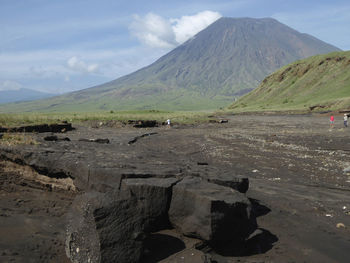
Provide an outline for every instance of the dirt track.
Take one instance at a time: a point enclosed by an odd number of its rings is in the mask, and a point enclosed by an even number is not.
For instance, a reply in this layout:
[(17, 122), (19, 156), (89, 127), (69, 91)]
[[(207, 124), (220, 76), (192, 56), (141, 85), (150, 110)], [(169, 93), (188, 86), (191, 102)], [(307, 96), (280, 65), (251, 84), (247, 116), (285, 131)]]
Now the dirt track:
[[(111, 127), (91, 128), (81, 127), (64, 135), (70, 138), (70, 142), (66, 141), (48, 142), (42, 139), (49, 134), (34, 135), (41, 145), (21, 147), (19, 151), (35, 149), (34, 151), (59, 152), (61, 157), (69, 154), (69, 158), (96, 167), (108, 167), (125, 173), (146, 174), (218, 174), (226, 172), (249, 177), (251, 186), (246, 195), (258, 204), (258, 224), (264, 234), (260, 243), (260, 250), (243, 255), (229, 247), (219, 251), (208, 251), (217, 262), (348, 262), (350, 247), (350, 128), (343, 128), (340, 119), (333, 129), (329, 129), (328, 116), (228, 116), (229, 123), (217, 124), (206, 124), (195, 126), (180, 126), (139, 129), (129, 127), (115, 128)], [(0, 262), (65, 262), (64, 243), (64, 215), (77, 192), (50, 187), (53, 182), (40, 184), (41, 177), (23, 175), (35, 173), (2, 160), (0, 167), (1, 183), (0, 240)], [(194, 262), (191, 258), (192, 250), (186, 250), (153, 257), (166, 262)], [(101, 144), (79, 141), (80, 138), (108, 138), (111, 144)], [(65, 158), (55, 160), (64, 167)], [(127, 143), (137, 137), (133, 144)]]

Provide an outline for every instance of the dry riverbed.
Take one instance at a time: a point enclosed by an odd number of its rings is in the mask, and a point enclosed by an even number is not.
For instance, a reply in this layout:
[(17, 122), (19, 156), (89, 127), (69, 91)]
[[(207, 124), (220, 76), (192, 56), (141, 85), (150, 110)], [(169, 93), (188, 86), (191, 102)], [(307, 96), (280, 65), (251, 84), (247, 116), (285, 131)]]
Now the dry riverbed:
[[(227, 173), (249, 177), (250, 186), (247, 195), (255, 206), (257, 221), (261, 234), (254, 244), (254, 249), (247, 249), (243, 252), (228, 246), (217, 250), (207, 248), (195, 249), (196, 240), (180, 237), (173, 230), (165, 230), (167, 235), (183, 241), (183, 246), (171, 242), (167, 248), (156, 249), (167, 241), (161, 242), (154, 236), (146, 262), (204, 262), (205, 254), (215, 262), (348, 262), (350, 247), (350, 128), (343, 128), (340, 118), (333, 129), (329, 128), (328, 117), (320, 115), (306, 116), (238, 116), (225, 116), (229, 123), (212, 123), (199, 125), (145, 128), (97, 126), (100, 128), (78, 127), (72, 131), (57, 135), (60, 140), (49, 141), (43, 140), (49, 133), (32, 134), (33, 139), (39, 143), (34, 145), (1, 146), (0, 176), (0, 262), (69, 262), (64, 250), (66, 213), (75, 197), (83, 191), (85, 182), (71, 177), (69, 171), (73, 172), (102, 168), (124, 174), (140, 176), (157, 175), (207, 175), (212, 176)], [(89, 188), (99, 190), (108, 189), (110, 177), (104, 186), (88, 177)], [(110, 143), (99, 143), (95, 139), (108, 139)], [(24, 160), (31, 159), (33, 163), (26, 164)]]

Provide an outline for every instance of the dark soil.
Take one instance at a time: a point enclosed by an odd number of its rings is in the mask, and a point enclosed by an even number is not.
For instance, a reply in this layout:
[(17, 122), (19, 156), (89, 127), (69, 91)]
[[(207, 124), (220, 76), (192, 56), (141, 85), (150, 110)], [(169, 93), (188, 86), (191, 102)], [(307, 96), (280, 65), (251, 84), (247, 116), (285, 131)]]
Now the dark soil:
[(65, 214), (75, 195), (73, 192), (66, 191), (62, 189), (52, 189), (52, 185), (56, 185), (56, 182), (42, 181), (38, 174), (30, 168), (4, 161), (0, 161), (0, 193), (1, 197), (0, 204), (1, 209), (0, 214), (0, 262), (70, 262), (65, 255), (64, 244)]
[[(123, 127), (117, 128), (102, 127), (98, 128), (80, 127), (63, 135), (71, 140), (44, 141), (51, 133), (33, 134), (39, 145), (1, 146), (0, 179), (0, 262), (69, 262), (64, 253), (65, 214), (77, 193), (96, 187), (93, 178), (88, 178), (87, 183), (77, 183), (78, 177), (69, 173), (73, 163), (83, 171), (86, 167), (107, 168), (119, 174), (133, 175), (137, 177), (187, 175), (211, 175), (230, 173), (249, 177), (250, 185), (247, 195), (254, 204), (260, 233), (242, 248), (230, 243), (215, 249), (197, 245), (200, 241), (182, 237), (170, 229), (165, 233), (156, 233), (149, 238), (149, 250), (144, 262), (203, 262), (204, 257), (210, 257), (213, 261), (224, 262), (349, 262), (350, 236), (350, 128), (344, 128), (340, 118), (333, 129), (329, 129), (328, 116), (315, 115), (311, 116), (225, 116), (229, 123), (214, 123), (191, 126), (183, 126), (144, 128)], [(32, 169), (10, 154), (14, 150), (27, 155), (43, 153), (55, 171), (41, 170), (36, 166)], [(109, 143), (96, 143), (98, 138), (109, 139)], [(168, 241), (170, 249), (163, 248)], [(62, 171), (57, 171), (57, 167), (62, 167)]]

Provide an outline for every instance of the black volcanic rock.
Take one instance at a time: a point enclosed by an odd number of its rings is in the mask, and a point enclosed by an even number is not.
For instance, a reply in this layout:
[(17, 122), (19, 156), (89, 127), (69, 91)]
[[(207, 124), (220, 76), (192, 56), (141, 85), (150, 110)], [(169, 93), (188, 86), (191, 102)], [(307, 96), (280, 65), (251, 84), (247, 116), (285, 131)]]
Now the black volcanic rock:
[(137, 178), (133, 179), (125, 179), (122, 181), (121, 190), (129, 192), (132, 197), (136, 197), (143, 205), (143, 210), (141, 211), (145, 216), (144, 225), (145, 223), (145, 230), (148, 232), (154, 232), (162, 229), (169, 226), (168, 213), (169, 208), (172, 194), (172, 188), (179, 180), (175, 178)]
[(13, 127), (9, 128), (0, 126), (0, 132), (11, 132), (15, 133), (22, 132), (35, 132), (42, 133), (47, 132), (58, 133), (62, 133), (73, 130), (75, 128), (73, 128), (71, 123), (56, 123), (52, 124), (45, 124), (29, 125), (25, 126)]
[(251, 204), (247, 197), (241, 193), (229, 188), (211, 183), (197, 177), (187, 177), (173, 187), (173, 193), (169, 211), (169, 218), (172, 225), (185, 235), (195, 237), (209, 242), (215, 244), (233, 240), (238, 241), (242, 241), (247, 238), (252, 228), (250, 216), (251, 208)]
[(248, 191), (249, 185), (249, 179), (246, 177), (242, 176), (238, 176), (225, 173), (227, 174), (213, 175), (207, 175), (202, 177), (208, 180), (208, 182), (232, 188), (242, 193), (246, 193)]
[(142, 254), (144, 234), (143, 233), (143, 220), (138, 202), (135, 198), (125, 197), (120, 196), (116, 198), (112, 195), (108, 195), (95, 192), (90, 192), (77, 197), (73, 203), (69, 213), (66, 234), (66, 253), (72, 262), (89, 262), (93, 263), (102, 262), (139, 262)]

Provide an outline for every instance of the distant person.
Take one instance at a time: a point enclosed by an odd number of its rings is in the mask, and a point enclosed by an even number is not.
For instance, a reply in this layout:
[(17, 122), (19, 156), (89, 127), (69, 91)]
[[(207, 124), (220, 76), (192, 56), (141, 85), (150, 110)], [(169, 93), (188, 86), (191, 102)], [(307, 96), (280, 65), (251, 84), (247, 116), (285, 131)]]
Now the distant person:
[(334, 126), (334, 117), (332, 114), (330, 117), (330, 128), (333, 128)]
[(167, 119), (166, 123), (167, 121), (167, 126), (170, 127), (171, 126), (171, 122), (170, 119)]
[(344, 114), (344, 127), (348, 127), (348, 115), (346, 114)]

